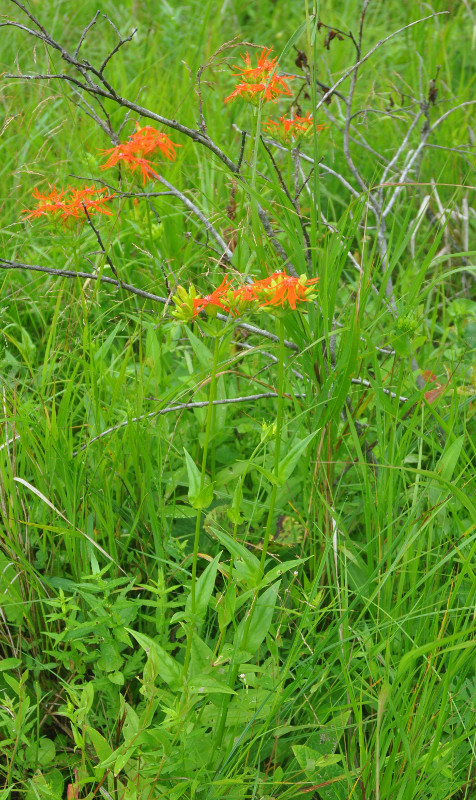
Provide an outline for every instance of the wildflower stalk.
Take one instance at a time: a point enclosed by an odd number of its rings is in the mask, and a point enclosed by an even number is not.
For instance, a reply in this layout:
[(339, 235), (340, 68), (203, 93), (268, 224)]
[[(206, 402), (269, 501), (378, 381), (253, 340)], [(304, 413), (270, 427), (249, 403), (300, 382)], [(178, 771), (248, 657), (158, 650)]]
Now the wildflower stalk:
[(269, 545), (269, 541), (277, 494), (279, 465), (280, 461), (281, 437), (283, 406), (284, 378), (284, 356), (285, 352), (284, 337), (284, 323), (282, 317), (278, 316), (279, 351), (278, 374), (278, 390), (277, 407), (276, 428), (274, 470), (275, 483), (273, 484), (270, 497), (270, 502), (266, 527), (260, 563), (261, 574), (263, 574)]
[(261, 126), (262, 106), (261, 102), (257, 108), (256, 119), (256, 127), (254, 139), (253, 144), (252, 167), (251, 178), (251, 187), (254, 189), (256, 185), (257, 163), (258, 157), (258, 150), (261, 133)]
[[(213, 401), (215, 400), (217, 379), (216, 376), (221, 339), (218, 335), (214, 339), (214, 349), (209, 394), (204, 442), (202, 456), (200, 487), (200, 492), (202, 492), (205, 486), (206, 469), (208, 450), (214, 410)], [(189, 625), (184, 663), (183, 676), (186, 677), (190, 661), (192, 641), (195, 625), (194, 617), (196, 613), (196, 590), (197, 572), (198, 550), (202, 510), (198, 507), (196, 520), (192, 561), (191, 594), (191, 614), (192, 618)]]
[[(276, 501), (280, 458), (282, 421), (283, 413), (284, 373), (284, 355), (285, 351), (284, 338), (284, 322), (280, 315), (278, 321), (279, 349), (278, 380), (278, 391), (275, 446), (274, 467), (274, 474), (275, 480), (271, 490), (269, 507), (260, 563), (261, 578), (263, 577)], [(246, 650), (247, 641), (260, 589), (256, 588), (247, 616), (241, 641), (237, 645), (237, 649)], [(216, 738), (216, 746), (219, 750), (222, 745), (230, 696), (226, 695), (223, 699), (223, 703)], [(238, 675), (239, 664), (235, 663), (232, 667), (228, 686), (233, 689)]]

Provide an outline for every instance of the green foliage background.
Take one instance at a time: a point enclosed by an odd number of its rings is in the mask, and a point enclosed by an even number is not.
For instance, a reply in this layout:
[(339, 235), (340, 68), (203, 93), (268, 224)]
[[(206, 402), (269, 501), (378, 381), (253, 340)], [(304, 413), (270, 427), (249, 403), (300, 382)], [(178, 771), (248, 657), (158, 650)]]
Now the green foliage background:
[[(468, 799), (474, 796), (475, 712), (474, 606), (475, 580), (474, 434), (476, 303), (474, 291), (474, 105), (464, 105), (440, 125), (439, 135), (423, 153), (416, 184), (400, 194), (387, 227), (398, 320), (386, 308), (376, 240), (364, 194), (352, 199), (335, 176), (321, 170), (311, 179), (335, 235), (314, 218), (314, 262), (320, 276), (320, 308), (286, 318), (286, 335), (302, 352), (286, 356), (283, 453), (317, 431), (278, 490), (273, 540), (264, 576), (258, 571), (270, 488), (265, 472), (273, 464), (275, 400), (216, 407), (208, 470), (216, 492), (201, 527), (197, 610), (190, 668), (183, 678), (185, 635), (190, 619), (191, 558), (196, 511), (189, 503), (190, 474), (183, 449), (199, 464), (207, 409), (156, 414), (175, 403), (207, 400), (213, 345), (197, 325), (191, 330), (171, 319), (167, 308), (103, 285), (11, 269), (0, 274), (0, 379), (2, 394), (0, 457), (0, 746), (1, 798), (59, 798), (67, 796), (119, 798), (290, 798)], [(42, 221), (26, 222), (21, 211), (32, 206), (32, 189), (106, 177), (99, 169), (110, 143), (62, 81), (27, 81), (3, 77), (0, 245), (2, 258), (61, 269), (108, 271), (89, 227), (64, 228)], [(250, 42), (281, 51), (306, 17), (305, 2), (175, 2), (134, 0), (100, 6), (123, 33), (137, 26), (138, 34), (114, 59), (110, 74), (119, 93), (194, 128), (198, 122), (195, 71), (227, 40)], [(396, 111), (392, 118), (368, 111), (355, 122), (373, 149), (391, 158), (407, 132), (418, 95), (438, 73), (438, 99), (431, 116), (474, 99), (475, 18), (467, 3), (436, 0), (431, 9), (450, 12), (408, 29), (379, 49), (360, 72), (354, 108)], [(171, 195), (155, 199), (156, 219), (145, 204), (119, 200), (113, 220), (100, 221), (104, 243), (123, 281), (162, 296), (192, 279), (205, 293), (222, 281), (223, 271), (199, 222)], [(233, 271), (260, 278), (281, 264), (258, 225), (250, 195), (206, 149), (169, 130), (180, 147), (177, 161), (163, 166), (164, 176), (195, 202), (219, 231), (236, 231)], [(254, 336), (222, 341), (217, 397), (234, 397), (275, 389), (277, 344)], [(252, 132), (255, 119), (244, 104), (222, 104), (234, 85), (230, 67), (247, 47), (237, 45), (203, 75), (203, 100), (209, 133), (233, 159), (239, 155), (242, 128)], [(292, 260), (306, 271), (301, 239), (266, 152), (261, 150), (256, 190)], [(60, 72), (62, 59), (16, 28), (0, 29), (0, 71)], [(73, 49), (97, 5), (37, 0), (28, 6), (66, 47)], [(371, 2), (364, 29), (364, 51), (394, 30), (431, 13), (427, 3)], [(343, 151), (341, 110), (335, 97), (327, 110), (335, 116), (308, 154), (353, 182)], [(348, 39), (325, 48), (323, 30), (316, 45), (317, 76), (328, 85), (353, 63)], [(348, 0), (319, 4), (323, 23), (356, 33), (361, 4)], [(103, 19), (90, 31), (83, 52), (95, 64), (117, 43), (114, 31)], [(442, 207), (454, 210), (442, 224), (416, 226), (419, 209), (434, 180)], [(411, 354), (445, 389), (434, 403), (426, 400), (411, 368)], [(353, 156), (369, 185), (377, 184), (381, 166), (375, 153), (355, 146)], [(242, 522), (235, 527), (226, 512), (243, 477)], [(333, 320), (341, 327), (333, 366), (324, 354)], [(247, 651), (237, 649), (250, 605), (255, 604)], [(362, 274), (351, 268), (338, 236), (361, 264)], [(122, 124), (125, 110), (107, 105), (115, 126)], [(19, 9), (9, 2), (1, 13), (24, 22)], [(265, 314), (249, 322), (272, 329), (273, 317)], [(296, 73), (292, 51), (279, 68)], [(466, 200), (470, 210), (466, 232), (461, 215)], [(226, 213), (235, 190), (236, 216)], [(303, 214), (312, 217), (311, 203), (303, 198)], [(284, 174), (292, 168), (278, 152)], [(91, 443), (113, 425), (121, 427)]]

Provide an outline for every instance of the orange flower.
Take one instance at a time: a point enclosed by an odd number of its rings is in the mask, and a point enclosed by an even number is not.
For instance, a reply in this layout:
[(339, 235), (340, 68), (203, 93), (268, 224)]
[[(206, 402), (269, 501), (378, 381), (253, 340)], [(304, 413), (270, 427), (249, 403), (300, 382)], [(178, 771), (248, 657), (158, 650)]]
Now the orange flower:
[(202, 297), (197, 297), (193, 299), (193, 317), (196, 317), (201, 311), (205, 310), (208, 315), (214, 317), (217, 313), (219, 308), (226, 312), (229, 311), (228, 304), (224, 298), (228, 291), (231, 285), (231, 281), (229, 281), (225, 278), (217, 289), (216, 289), (209, 295)]
[(234, 90), (224, 101), (226, 103), (241, 95), (247, 101), (257, 105), (262, 98), (264, 102), (275, 101), (277, 97), (281, 95), (288, 96), (292, 94), (286, 83), (286, 79), (274, 74), (268, 81), (254, 84), (252, 83), (241, 83), (236, 86)]
[(257, 66), (252, 68), (249, 53), (242, 57), (246, 67), (237, 67), (237, 72), (233, 74), (240, 79), (234, 90), (223, 102), (227, 103), (239, 95), (252, 104), (258, 105), (261, 100), (265, 102), (274, 101), (281, 95), (290, 96), (291, 92), (287, 83), (288, 78), (274, 74), (277, 62), (277, 57), (269, 59), (272, 48), (264, 48), (257, 58)]
[(27, 215), (27, 217), (39, 217), (43, 215), (47, 216), (50, 213), (60, 210), (65, 206), (62, 200), (64, 193), (63, 191), (58, 192), (55, 186), (49, 185), (50, 193), (47, 195), (40, 193), (36, 187), (33, 191), (33, 196), (38, 200), (37, 208), (33, 210), (23, 210), (22, 213)]
[(130, 136), (128, 141), (103, 152), (109, 155), (108, 161), (100, 168), (105, 169), (115, 166), (121, 161), (128, 165), (132, 172), (138, 169), (141, 173), (144, 186), (148, 178), (159, 178), (151, 162), (144, 157), (158, 150), (169, 160), (173, 160), (177, 157), (174, 148), (182, 146), (172, 142), (167, 135), (150, 126), (140, 128), (136, 122), (136, 132)]
[(315, 296), (314, 284), (318, 283), (318, 278), (314, 278), (310, 279), (303, 275), (298, 278), (280, 272), (276, 272), (267, 278), (253, 284), (256, 297), (260, 303), (261, 307), (272, 306), (279, 306), (283, 307), (287, 301), (291, 308), (295, 311), (297, 303), (306, 302), (312, 300)]
[(98, 189), (94, 186), (79, 188), (72, 188), (58, 192), (55, 187), (50, 186), (50, 192), (47, 196), (35, 189), (33, 193), (38, 202), (36, 209), (22, 211), (29, 217), (37, 217), (58, 214), (63, 221), (70, 217), (86, 217), (85, 207), (89, 213), (100, 213), (112, 216), (112, 212), (103, 205), (115, 196), (114, 195), (100, 196), (106, 191), (105, 187)]
[(315, 124), (310, 112), (304, 117), (297, 116), (292, 119), (286, 119), (284, 116), (279, 118), (279, 122), (275, 122), (269, 119), (264, 125), (272, 135), (281, 140), (284, 144), (297, 143), (310, 134), (315, 127), (317, 133), (327, 126)]
[(96, 187), (93, 186), (80, 189), (71, 188), (71, 200), (65, 206), (61, 215), (64, 220), (69, 216), (76, 217), (85, 215), (85, 208), (89, 214), (94, 212), (112, 216), (112, 212), (103, 205), (115, 195), (108, 195), (104, 197), (97, 196), (107, 191), (105, 188), (96, 189)]
[(238, 72), (233, 74), (240, 78), (242, 82), (251, 83), (266, 82), (267, 79), (274, 70), (277, 62), (277, 57), (271, 59), (267, 59), (273, 48), (267, 50), (265, 46), (261, 53), (257, 58), (257, 67), (251, 68), (251, 61), (248, 51), (246, 55), (241, 57), (246, 65), (246, 68), (237, 67)]

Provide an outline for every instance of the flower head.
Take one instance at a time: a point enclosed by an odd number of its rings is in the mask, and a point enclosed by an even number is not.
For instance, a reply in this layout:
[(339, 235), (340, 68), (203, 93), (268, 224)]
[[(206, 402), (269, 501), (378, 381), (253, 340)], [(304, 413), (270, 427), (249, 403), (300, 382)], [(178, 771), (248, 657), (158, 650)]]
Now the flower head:
[(231, 285), (231, 282), (225, 278), (217, 289), (216, 289), (210, 294), (203, 297), (198, 297), (193, 300), (194, 317), (198, 315), (204, 309), (209, 316), (215, 317), (219, 308), (227, 312), (229, 311), (228, 304), (225, 299)]
[(217, 289), (207, 296), (200, 296), (192, 283), (187, 291), (184, 287), (179, 286), (173, 298), (174, 308), (171, 315), (183, 322), (189, 322), (196, 318), (201, 311), (205, 311), (208, 316), (212, 318), (216, 317), (219, 309), (236, 317), (254, 309), (267, 309), (271, 306), (279, 306), (283, 308), (288, 304), (291, 309), (296, 310), (298, 304), (310, 301), (316, 296), (315, 285), (319, 278), (308, 279), (304, 274), (298, 277), (289, 276), (283, 272), (276, 272), (266, 278), (244, 285), (237, 289), (233, 289), (231, 281), (225, 278)]
[(312, 300), (316, 295), (313, 286), (318, 282), (318, 278), (309, 279), (304, 274), (299, 277), (290, 276), (285, 273), (276, 272), (267, 278), (255, 283), (255, 295), (262, 307), (273, 306), (279, 306), (284, 307), (287, 302), (292, 309), (296, 310), (297, 304)]
[(115, 196), (113, 195), (102, 196), (107, 190), (103, 188), (98, 189), (94, 186), (79, 188), (74, 187), (59, 191), (50, 185), (50, 194), (42, 194), (36, 188), (33, 193), (37, 201), (37, 207), (32, 210), (26, 210), (22, 212), (28, 217), (53, 216), (57, 215), (64, 221), (70, 217), (86, 219), (86, 209), (88, 214), (99, 213), (111, 216), (112, 212), (104, 205)]
[(237, 72), (233, 74), (240, 79), (232, 93), (224, 100), (225, 104), (239, 96), (243, 97), (246, 101), (257, 105), (261, 102), (275, 101), (281, 95), (290, 96), (291, 92), (287, 83), (289, 79), (275, 73), (277, 58), (268, 58), (273, 48), (264, 48), (257, 58), (257, 66), (252, 68), (249, 53), (242, 57), (246, 67), (237, 67)]
[(292, 94), (286, 82), (286, 79), (273, 74), (270, 78), (259, 83), (241, 83), (236, 86), (234, 90), (224, 101), (226, 103), (238, 96), (243, 97), (246, 101), (258, 106), (261, 101), (267, 102), (276, 100), (280, 95), (289, 96)]
[(283, 115), (277, 123), (269, 119), (264, 125), (273, 136), (278, 139), (284, 144), (297, 144), (303, 139), (310, 135), (314, 129), (318, 132), (327, 126), (315, 124), (310, 112), (304, 117), (300, 116), (296, 116), (292, 119), (286, 119)]
[(136, 132), (130, 136), (128, 141), (103, 152), (110, 157), (100, 169), (106, 169), (114, 166), (123, 161), (133, 172), (137, 170), (141, 173), (144, 186), (148, 178), (158, 178), (151, 161), (144, 157), (158, 151), (170, 161), (176, 158), (175, 148), (182, 146), (172, 142), (167, 135), (150, 126), (140, 128), (136, 122)]
[(237, 72), (233, 74), (242, 81), (246, 83), (257, 83), (262, 81), (266, 81), (269, 76), (275, 69), (277, 61), (277, 57), (270, 59), (268, 57), (272, 51), (272, 47), (268, 49), (265, 47), (257, 58), (257, 66), (252, 68), (250, 56), (248, 52), (241, 57), (245, 64), (245, 68), (241, 67), (237, 67)]

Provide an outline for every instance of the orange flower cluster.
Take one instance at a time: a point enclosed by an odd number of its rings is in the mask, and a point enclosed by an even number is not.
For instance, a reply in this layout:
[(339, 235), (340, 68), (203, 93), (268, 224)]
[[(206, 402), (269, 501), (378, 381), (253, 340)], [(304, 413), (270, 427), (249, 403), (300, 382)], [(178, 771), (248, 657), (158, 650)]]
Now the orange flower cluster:
[(277, 57), (269, 59), (272, 48), (264, 48), (257, 58), (257, 66), (252, 68), (249, 53), (242, 57), (246, 67), (237, 67), (238, 72), (233, 74), (240, 79), (232, 93), (223, 101), (226, 103), (239, 96), (256, 105), (262, 101), (267, 102), (276, 100), (280, 95), (291, 96), (291, 92), (286, 82), (289, 78), (278, 76), (275, 72)]
[(283, 272), (275, 272), (266, 278), (236, 289), (232, 289), (232, 282), (225, 278), (220, 285), (211, 294), (204, 296), (199, 295), (192, 283), (188, 291), (184, 287), (179, 286), (173, 300), (175, 307), (172, 315), (181, 321), (188, 322), (195, 318), (203, 310), (209, 317), (215, 317), (219, 310), (238, 316), (250, 310), (263, 309), (279, 306), (283, 309), (287, 304), (291, 309), (296, 310), (298, 304), (312, 300), (316, 296), (314, 287), (319, 278), (308, 279), (304, 274), (298, 278), (290, 276)]
[(264, 125), (272, 135), (286, 145), (293, 145), (297, 144), (303, 139), (309, 136), (313, 130), (320, 131), (327, 126), (315, 124), (310, 112), (305, 116), (296, 116), (292, 119), (287, 119), (283, 116), (279, 117), (279, 121), (275, 122), (269, 119)]
[(37, 207), (32, 210), (26, 210), (22, 212), (28, 217), (53, 216), (57, 213), (63, 221), (69, 218), (86, 219), (85, 208), (89, 214), (99, 213), (111, 216), (112, 212), (104, 205), (115, 196), (113, 195), (102, 196), (107, 190), (103, 188), (98, 189), (94, 186), (79, 188), (71, 188), (59, 191), (50, 185), (50, 194), (42, 194), (35, 188), (33, 195), (37, 201)]
[(150, 126), (140, 128), (136, 122), (137, 131), (129, 137), (128, 141), (103, 152), (110, 157), (100, 169), (106, 169), (115, 166), (120, 162), (126, 163), (132, 172), (139, 170), (143, 180), (143, 186), (149, 178), (157, 179), (158, 175), (155, 171), (152, 163), (146, 156), (158, 151), (169, 160), (173, 161), (176, 157), (175, 148), (182, 146), (172, 142), (167, 135)]

